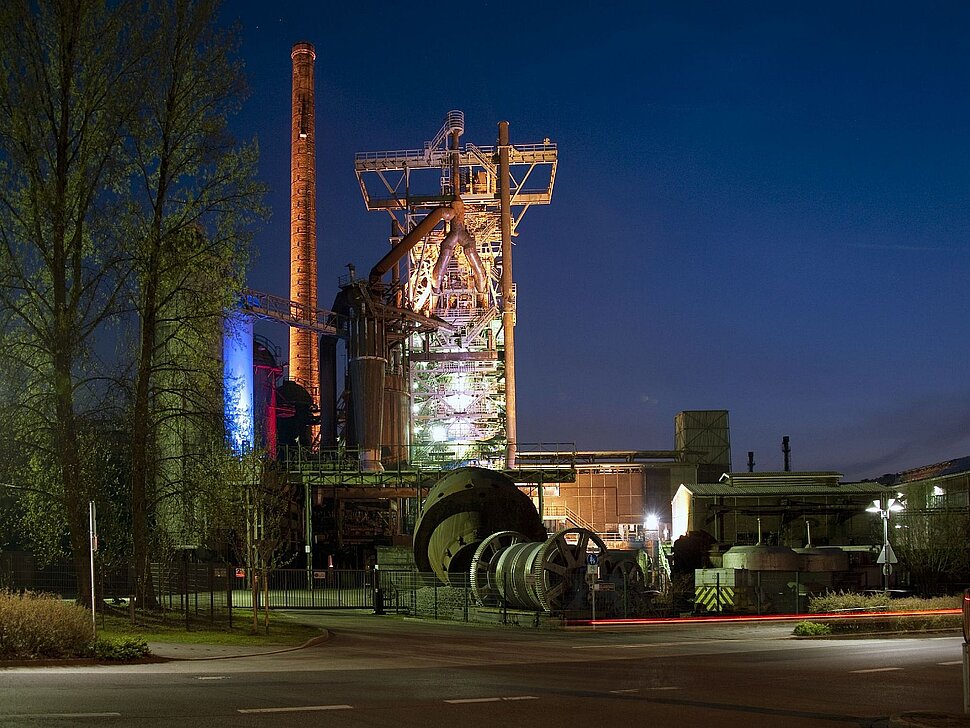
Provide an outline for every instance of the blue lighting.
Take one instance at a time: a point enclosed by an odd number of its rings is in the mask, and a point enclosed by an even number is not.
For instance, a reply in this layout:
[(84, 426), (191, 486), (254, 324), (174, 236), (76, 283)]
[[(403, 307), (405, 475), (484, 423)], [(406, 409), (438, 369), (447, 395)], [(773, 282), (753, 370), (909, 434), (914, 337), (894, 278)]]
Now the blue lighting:
[(223, 354), (224, 370), (224, 390), (226, 431), (231, 448), (238, 453), (249, 451), (254, 447), (254, 384), (253, 321), (252, 317), (239, 313), (230, 313), (225, 317)]

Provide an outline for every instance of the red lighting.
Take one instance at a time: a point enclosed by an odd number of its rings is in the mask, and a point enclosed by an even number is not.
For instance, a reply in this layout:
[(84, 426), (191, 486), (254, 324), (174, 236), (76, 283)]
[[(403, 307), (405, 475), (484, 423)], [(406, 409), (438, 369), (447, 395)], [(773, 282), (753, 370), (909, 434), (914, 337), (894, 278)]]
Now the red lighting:
[[(837, 619), (882, 618), (908, 616), (955, 615), (962, 614), (960, 609), (939, 609), (935, 610), (920, 610), (836, 613), (756, 615), (742, 615), (666, 618), (628, 619), (568, 620), (565, 626), (636, 626), (713, 623), (766, 622)], [(965, 600), (970, 601), (966, 596)]]

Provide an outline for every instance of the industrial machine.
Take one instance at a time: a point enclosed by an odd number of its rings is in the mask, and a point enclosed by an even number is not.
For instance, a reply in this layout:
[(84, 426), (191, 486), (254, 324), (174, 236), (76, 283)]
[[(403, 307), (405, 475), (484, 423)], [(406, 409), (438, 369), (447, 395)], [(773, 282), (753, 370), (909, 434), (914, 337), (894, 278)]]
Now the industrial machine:
[(458, 586), (469, 584), (476, 601), (483, 606), (496, 606), (501, 603), (519, 609), (550, 612), (587, 609), (589, 605), (592, 579), (587, 579), (588, 567), (607, 554), (606, 546), (594, 532), (580, 528), (565, 529), (549, 537), (532, 502), (505, 474), (478, 467), (462, 467), (444, 476), (430, 491), (414, 534), (414, 556), (418, 571), (433, 572), (442, 583)]

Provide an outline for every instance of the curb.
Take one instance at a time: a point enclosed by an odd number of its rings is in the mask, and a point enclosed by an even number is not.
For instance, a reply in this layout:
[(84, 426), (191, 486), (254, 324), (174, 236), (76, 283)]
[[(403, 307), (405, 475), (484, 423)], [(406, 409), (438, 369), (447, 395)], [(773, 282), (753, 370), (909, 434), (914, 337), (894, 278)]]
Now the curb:
[(928, 711), (912, 711), (890, 716), (888, 725), (894, 728), (956, 728), (970, 726), (970, 716)]
[(167, 661), (207, 661), (233, 659), (271, 655), (283, 654), (317, 646), (329, 641), (331, 634), (329, 630), (322, 629), (322, 634), (312, 638), (297, 646), (281, 648), (281, 649), (239, 654), (198, 657), (189, 657), (167, 656), (159, 658)]

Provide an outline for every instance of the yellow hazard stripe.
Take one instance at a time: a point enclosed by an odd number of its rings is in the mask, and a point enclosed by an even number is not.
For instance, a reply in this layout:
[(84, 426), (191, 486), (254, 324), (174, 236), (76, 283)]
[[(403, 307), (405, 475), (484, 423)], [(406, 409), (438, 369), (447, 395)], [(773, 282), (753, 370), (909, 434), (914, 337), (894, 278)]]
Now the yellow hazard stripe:
[(708, 611), (717, 611), (726, 607), (733, 606), (734, 602), (734, 587), (724, 586), (719, 588), (710, 586), (699, 586), (695, 588), (695, 603), (701, 605)]

